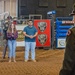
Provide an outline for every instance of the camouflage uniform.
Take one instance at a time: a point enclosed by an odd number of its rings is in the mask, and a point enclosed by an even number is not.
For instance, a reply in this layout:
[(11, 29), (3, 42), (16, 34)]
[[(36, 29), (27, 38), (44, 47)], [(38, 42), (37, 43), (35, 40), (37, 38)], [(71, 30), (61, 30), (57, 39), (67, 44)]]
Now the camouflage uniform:
[[(59, 74), (60, 75), (75, 75), (75, 26), (73, 27), (70, 29), (69, 28), (68, 34), (66, 38), (66, 44), (65, 53), (64, 57), (63, 66)], [(70, 32), (69, 33), (69, 31), (70, 31)]]

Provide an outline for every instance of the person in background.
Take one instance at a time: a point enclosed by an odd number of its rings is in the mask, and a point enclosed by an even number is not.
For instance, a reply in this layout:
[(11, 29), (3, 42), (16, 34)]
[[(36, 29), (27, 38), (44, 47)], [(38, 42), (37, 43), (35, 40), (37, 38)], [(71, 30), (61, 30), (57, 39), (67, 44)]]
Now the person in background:
[[(8, 42), (7, 37), (7, 32), (9, 24), (8, 22), (5, 22), (3, 30), (4, 38), (3, 36), (4, 43), (5, 41), (4, 47), (3, 54), (2, 58), (5, 59), (7, 48), (7, 40)], [(9, 55), (8, 56), (9, 58)]]
[[(7, 31), (12, 19), (12, 17), (10, 16), (8, 16), (4, 24), (3, 33), (4, 33), (4, 37), (3, 38), (5, 42), (4, 47), (3, 54), (2, 58), (5, 59), (7, 48), (8, 47), (7, 42), (8, 41), (7, 38)], [(9, 57), (9, 51), (8, 53), (8, 59)]]
[(15, 58), (16, 54), (15, 55), (16, 49), (16, 44), (17, 46), (16, 40), (18, 37), (18, 33), (16, 29), (16, 27), (14, 24), (10, 25), (7, 31), (7, 36), (8, 42), (9, 54), (9, 62), (13, 61), (12, 60), (11, 61), (12, 57), (14, 62), (16, 62)]
[(31, 20), (28, 21), (28, 26), (25, 27), (23, 31), (23, 33), (25, 37), (25, 61), (26, 63), (29, 59), (29, 52), (31, 49), (31, 58), (33, 62), (36, 62), (35, 57), (35, 53), (36, 41), (36, 37), (38, 33), (36, 29), (33, 25), (33, 21)]

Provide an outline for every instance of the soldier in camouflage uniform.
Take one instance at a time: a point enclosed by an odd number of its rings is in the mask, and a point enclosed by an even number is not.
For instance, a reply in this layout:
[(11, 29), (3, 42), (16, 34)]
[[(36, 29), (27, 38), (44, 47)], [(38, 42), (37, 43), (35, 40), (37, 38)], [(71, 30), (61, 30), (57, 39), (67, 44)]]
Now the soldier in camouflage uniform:
[(72, 15), (73, 16), (74, 26), (68, 30), (66, 40), (66, 45), (64, 58), (62, 70), (61, 68), (59, 75), (75, 75), (75, 6), (74, 4), (74, 9), (70, 15)]

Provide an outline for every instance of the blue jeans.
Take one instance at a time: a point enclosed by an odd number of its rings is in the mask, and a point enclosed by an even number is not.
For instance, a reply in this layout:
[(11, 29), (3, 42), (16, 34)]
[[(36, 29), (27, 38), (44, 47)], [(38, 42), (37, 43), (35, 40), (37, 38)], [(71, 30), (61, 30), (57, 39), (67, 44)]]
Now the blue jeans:
[(16, 45), (17, 45), (16, 40), (8, 40), (8, 44), (9, 52), (9, 58), (11, 58), (11, 57), (15, 58)]
[(28, 60), (29, 58), (29, 51), (31, 51), (31, 59), (34, 60), (35, 60), (35, 52), (36, 42), (25, 42), (25, 60)]

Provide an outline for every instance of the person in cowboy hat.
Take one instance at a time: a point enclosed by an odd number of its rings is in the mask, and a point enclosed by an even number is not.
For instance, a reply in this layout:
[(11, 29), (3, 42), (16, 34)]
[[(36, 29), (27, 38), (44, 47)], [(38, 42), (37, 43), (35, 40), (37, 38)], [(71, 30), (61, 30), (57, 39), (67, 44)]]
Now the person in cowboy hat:
[[(12, 17), (10, 16), (7, 17), (7, 19), (5, 20), (5, 23), (4, 23), (3, 33), (4, 33), (4, 36), (3, 39), (5, 40), (5, 45), (4, 46), (3, 54), (2, 57), (4, 59), (6, 55), (7, 47), (8, 46), (7, 43), (9, 41), (7, 40), (7, 31), (10, 24), (11, 24)], [(9, 58), (9, 55), (8, 55), (8, 58)], [(9, 53), (8, 54), (9, 54)]]
[(60, 70), (59, 75), (75, 75), (75, 3), (74, 6), (72, 13), (69, 15), (74, 17), (73, 18), (74, 26), (68, 30), (66, 38), (66, 45), (64, 57), (62, 69)]

